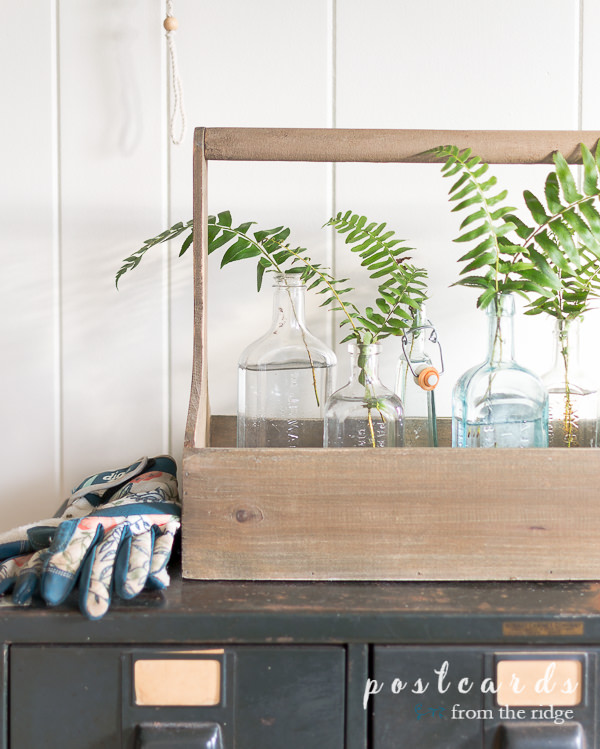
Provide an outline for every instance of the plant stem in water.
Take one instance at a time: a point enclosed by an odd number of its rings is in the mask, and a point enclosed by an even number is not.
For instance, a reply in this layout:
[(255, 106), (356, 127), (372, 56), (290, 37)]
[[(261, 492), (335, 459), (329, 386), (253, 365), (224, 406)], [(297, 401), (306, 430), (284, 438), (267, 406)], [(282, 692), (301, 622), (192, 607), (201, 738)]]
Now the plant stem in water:
[(564, 409), (564, 440), (566, 447), (570, 447), (577, 446), (577, 423), (573, 409), (569, 379), (569, 360), (568, 341), (563, 338), (561, 342), (561, 354), (563, 359), (565, 376), (564, 378), (565, 384)]

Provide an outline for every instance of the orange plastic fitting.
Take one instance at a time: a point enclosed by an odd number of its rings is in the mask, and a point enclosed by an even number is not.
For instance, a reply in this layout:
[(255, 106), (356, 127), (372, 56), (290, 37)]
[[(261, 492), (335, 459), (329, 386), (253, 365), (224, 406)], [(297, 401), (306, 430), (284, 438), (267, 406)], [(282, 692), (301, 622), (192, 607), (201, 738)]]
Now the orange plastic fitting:
[(432, 366), (423, 368), (417, 377), (417, 383), (424, 391), (431, 391), (435, 389), (439, 382), (440, 376), (438, 370)]

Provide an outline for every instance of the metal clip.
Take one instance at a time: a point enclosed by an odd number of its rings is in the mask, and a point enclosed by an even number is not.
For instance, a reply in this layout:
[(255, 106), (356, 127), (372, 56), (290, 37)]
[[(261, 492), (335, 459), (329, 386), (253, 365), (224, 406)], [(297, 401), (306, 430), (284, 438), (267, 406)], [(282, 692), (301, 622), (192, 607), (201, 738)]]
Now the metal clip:
[(437, 332), (433, 325), (427, 324), (413, 327), (408, 332), (403, 334), (401, 341), (403, 355), (413, 376), (417, 379), (418, 375), (414, 370), (406, 350), (406, 346), (408, 342), (408, 335), (423, 330), (431, 330), (428, 340), (432, 343), (437, 344), (439, 349), (440, 365), (439, 374), (441, 375), (444, 371), (444, 367), (443, 354), (441, 344), (438, 338)]

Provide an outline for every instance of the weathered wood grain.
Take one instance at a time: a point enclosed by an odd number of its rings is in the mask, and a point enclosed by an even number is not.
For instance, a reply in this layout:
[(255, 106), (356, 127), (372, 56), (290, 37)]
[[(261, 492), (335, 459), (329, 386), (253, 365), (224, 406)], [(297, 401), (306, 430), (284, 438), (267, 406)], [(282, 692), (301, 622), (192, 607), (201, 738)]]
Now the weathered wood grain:
[(184, 443), (186, 447), (204, 447), (208, 442), (208, 434), (210, 419), (208, 392), (207, 341), (207, 317), (206, 313), (207, 297), (206, 282), (207, 278), (208, 244), (207, 228), (208, 224), (207, 193), (207, 162), (205, 157), (204, 128), (196, 128), (194, 135), (194, 205), (193, 209), (194, 227), (193, 257), (194, 289), (194, 324), (192, 378), (190, 397)]
[(600, 505), (597, 488), (600, 482), (600, 452), (591, 448), (572, 451), (557, 449), (502, 450), (396, 449), (249, 450), (213, 448), (188, 452), (184, 460), (184, 575), (204, 579), (377, 580), (501, 580), (598, 579), (600, 567)]
[(207, 128), (206, 133), (206, 159), (211, 160), (350, 162), (384, 162), (423, 163), (437, 160), (427, 151), (437, 146), (450, 144), (465, 148), (469, 147), (485, 161), (494, 164), (523, 164), (552, 163), (552, 152), (558, 150), (572, 163), (580, 163), (579, 143), (583, 142), (591, 148), (595, 145), (600, 135), (599, 131), (426, 130), (282, 128)]

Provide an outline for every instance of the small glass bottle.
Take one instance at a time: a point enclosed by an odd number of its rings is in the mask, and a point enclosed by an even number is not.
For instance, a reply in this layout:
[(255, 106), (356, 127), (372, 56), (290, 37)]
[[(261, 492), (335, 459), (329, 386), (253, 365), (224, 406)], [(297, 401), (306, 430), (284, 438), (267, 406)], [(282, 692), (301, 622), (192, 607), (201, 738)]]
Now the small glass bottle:
[(582, 319), (580, 317), (572, 320), (557, 319), (555, 323), (554, 336), (555, 357), (553, 368), (542, 377), (549, 393), (549, 447), (596, 447), (598, 443), (598, 387), (584, 375), (579, 362), (579, 338)]
[(351, 377), (346, 385), (332, 394), (327, 403), (324, 425), (324, 447), (398, 447), (404, 444), (403, 419), (403, 407), (400, 398), (382, 384), (379, 378), (379, 358), (381, 347), (379, 343), (359, 344), (351, 343), (348, 347), (351, 358)]
[(273, 320), (270, 330), (247, 347), (240, 357), (238, 368), (238, 400), (237, 441), (238, 447), (321, 447), (325, 404), (334, 386), (334, 368), (337, 360), (333, 351), (309, 332), (305, 323), (305, 297), (306, 287), (298, 274), (276, 274), (274, 283)]
[(452, 443), (454, 447), (513, 447), (548, 447), (548, 398), (545, 386), (535, 374), (517, 364), (514, 359), (514, 342), (513, 333), (515, 306), (513, 297), (508, 294), (498, 294), (487, 307), (489, 323), (489, 339), (488, 352), (485, 362), (466, 371), (455, 385), (453, 392), (453, 408)]
[(402, 338), (402, 352), (398, 360), (395, 391), (399, 396), (404, 406), (404, 420), (405, 442), (406, 446), (423, 447), (437, 447), (437, 428), (435, 398), (435, 389), (439, 381), (440, 372), (434, 367), (431, 359), (425, 349), (427, 339), (439, 344), (435, 330), (426, 317), (424, 304), (415, 315), (413, 327)]

